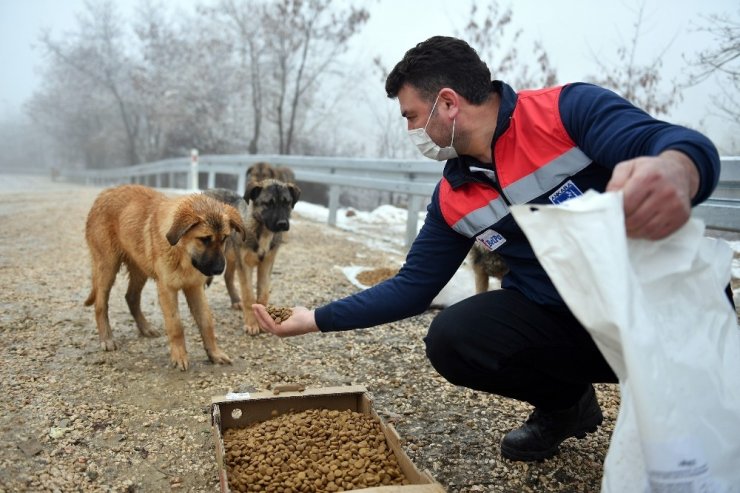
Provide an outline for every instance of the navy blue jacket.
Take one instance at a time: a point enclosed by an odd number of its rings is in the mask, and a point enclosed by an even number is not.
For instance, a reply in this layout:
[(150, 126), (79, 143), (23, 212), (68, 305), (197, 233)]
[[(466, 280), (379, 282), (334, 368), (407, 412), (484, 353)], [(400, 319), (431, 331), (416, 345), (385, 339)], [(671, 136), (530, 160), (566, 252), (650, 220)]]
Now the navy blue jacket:
[[(657, 120), (609, 90), (588, 84), (574, 83), (563, 87), (558, 101), (561, 120), (566, 130), (576, 144), (593, 162), (570, 178), (580, 190), (604, 191), (615, 166), (622, 161), (641, 156), (655, 156), (666, 150), (678, 150), (689, 156), (697, 166), (701, 184), (692, 206), (707, 199), (717, 185), (720, 168), (719, 154), (713, 144), (703, 135), (687, 128)], [(320, 307), (315, 312), (315, 319), (320, 331), (333, 331), (369, 327), (409, 317), (423, 312), (452, 277), (464, 260), (475, 240), (453, 230), (446, 222), (440, 210), (438, 185), (432, 197), (424, 224), (410, 249), (403, 267), (395, 277), (356, 294)], [(496, 251), (505, 259), (510, 271), (501, 283), (503, 288), (516, 289), (536, 303), (562, 306), (564, 303), (537, 259), (522, 231), (509, 214), (492, 226), (508, 240)], [(482, 172), (470, 170), (470, 166), (487, 167), (468, 156), (462, 156), (446, 162), (443, 174), (453, 188), (469, 181), (476, 181), (495, 186)], [(492, 88), (502, 96), (492, 147), (508, 126), (509, 119), (517, 103), (517, 95), (508, 85), (494, 80)], [(548, 192), (529, 203), (550, 203)], [(494, 163), (498, 167), (506, 164)]]

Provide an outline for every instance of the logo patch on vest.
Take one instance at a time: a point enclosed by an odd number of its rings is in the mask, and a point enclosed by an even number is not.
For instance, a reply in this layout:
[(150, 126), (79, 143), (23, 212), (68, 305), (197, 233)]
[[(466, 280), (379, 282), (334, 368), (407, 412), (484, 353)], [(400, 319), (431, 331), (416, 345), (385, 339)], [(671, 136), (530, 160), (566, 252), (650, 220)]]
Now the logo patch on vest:
[(557, 190), (549, 196), (549, 200), (554, 204), (557, 205), (562, 203), (573, 198), (583, 195), (583, 192), (571, 181), (573, 180), (569, 180), (565, 183)]
[(494, 251), (506, 242), (506, 239), (499, 233), (490, 229), (485, 231), (476, 237), (476, 240), (484, 246), (490, 251)]

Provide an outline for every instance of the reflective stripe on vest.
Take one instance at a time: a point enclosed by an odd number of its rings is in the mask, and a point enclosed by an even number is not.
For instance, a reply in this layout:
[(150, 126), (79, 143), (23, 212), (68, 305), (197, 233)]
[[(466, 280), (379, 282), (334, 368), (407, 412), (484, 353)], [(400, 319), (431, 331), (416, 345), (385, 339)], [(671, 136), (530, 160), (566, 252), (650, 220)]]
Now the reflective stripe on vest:
[[(447, 223), (456, 231), (470, 238), (500, 219), (509, 214), (509, 209), (503, 199), (495, 189), (475, 183), (467, 183), (453, 190), (448, 181), (444, 178), (440, 185), (440, 208)], [(445, 200), (445, 198), (453, 198), (453, 200)]]
[[(517, 104), (511, 116), (508, 127), (495, 143), (494, 152), (498, 182), (509, 202), (515, 204), (526, 203), (552, 190), (566, 179), (584, 169), (593, 161), (577, 147), (565, 130), (559, 113), (558, 100), (562, 87), (532, 91), (523, 91), (518, 94)], [(440, 192), (440, 204), (446, 223), (465, 236), (471, 237), (496, 223), (510, 212), (506, 203), (492, 187), (472, 182), (453, 189), (444, 178)]]
[(551, 190), (566, 179), (587, 167), (593, 161), (577, 147), (573, 147), (553, 160), (543, 165), (535, 171), (504, 188), (504, 192), (512, 203), (526, 203)]

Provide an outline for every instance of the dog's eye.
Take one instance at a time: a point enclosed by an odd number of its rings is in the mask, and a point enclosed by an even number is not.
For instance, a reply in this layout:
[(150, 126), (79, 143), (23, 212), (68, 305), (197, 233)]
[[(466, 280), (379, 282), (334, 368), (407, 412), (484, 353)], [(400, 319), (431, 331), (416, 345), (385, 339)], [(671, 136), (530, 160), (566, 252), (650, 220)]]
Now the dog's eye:
[(210, 236), (207, 236), (203, 237), (199, 237), (198, 239), (206, 246), (208, 246), (212, 241), (212, 237)]

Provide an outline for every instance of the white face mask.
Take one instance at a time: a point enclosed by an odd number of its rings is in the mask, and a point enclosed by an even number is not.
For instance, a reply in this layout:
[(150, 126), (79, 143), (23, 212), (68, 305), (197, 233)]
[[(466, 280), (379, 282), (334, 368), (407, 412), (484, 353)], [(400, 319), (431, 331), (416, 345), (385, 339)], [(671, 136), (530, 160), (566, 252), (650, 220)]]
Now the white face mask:
[(428, 119), (424, 127), (413, 129), (408, 131), (409, 136), (413, 142), (424, 156), (434, 160), (443, 161), (457, 157), (457, 154), (453, 146), (454, 141), (455, 121), (453, 119), (452, 135), (451, 142), (449, 146), (442, 148), (433, 141), (426, 130), (439, 98), (439, 94), (434, 103)]

